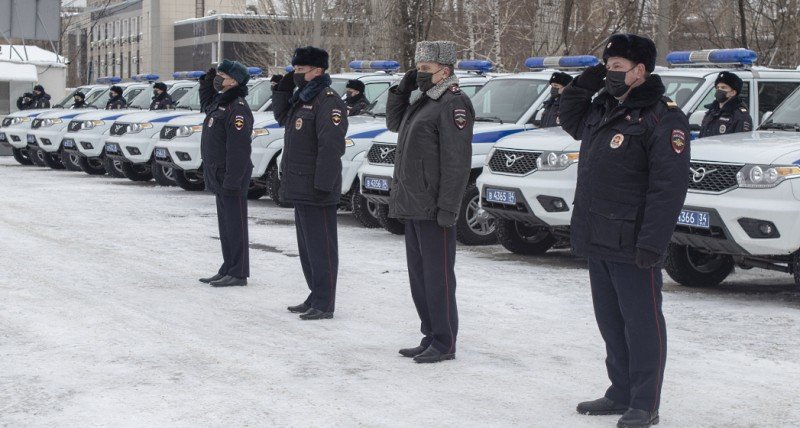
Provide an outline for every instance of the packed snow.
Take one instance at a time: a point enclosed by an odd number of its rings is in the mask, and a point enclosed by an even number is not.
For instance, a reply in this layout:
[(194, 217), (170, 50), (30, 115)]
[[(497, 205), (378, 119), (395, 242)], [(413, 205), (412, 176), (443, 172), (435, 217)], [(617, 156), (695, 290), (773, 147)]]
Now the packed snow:
[[(10, 158), (0, 158), (0, 426), (527, 426), (614, 427), (618, 416), (590, 417), (575, 413), (577, 402), (601, 396), (607, 387), (603, 344), (594, 321), (585, 263), (562, 250), (539, 257), (516, 256), (499, 246), (459, 248), (457, 264), (460, 329), (457, 360), (421, 366), (397, 354), (398, 348), (419, 344), (418, 323), (408, 288), (402, 237), (360, 227), (348, 212), (339, 214), (340, 270), (336, 318), (328, 321), (302, 321), (284, 308), (302, 302), (307, 292), (297, 256), (292, 209), (277, 208), (267, 198), (250, 202), (251, 273), (248, 287), (214, 289), (196, 280), (215, 272), (221, 261), (213, 196), (80, 173), (19, 166)], [(670, 342), (660, 427), (800, 426), (800, 297), (792, 291), (791, 276), (755, 270), (739, 271), (717, 290), (695, 290), (677, 286), (666, 277), (664, 304)]]

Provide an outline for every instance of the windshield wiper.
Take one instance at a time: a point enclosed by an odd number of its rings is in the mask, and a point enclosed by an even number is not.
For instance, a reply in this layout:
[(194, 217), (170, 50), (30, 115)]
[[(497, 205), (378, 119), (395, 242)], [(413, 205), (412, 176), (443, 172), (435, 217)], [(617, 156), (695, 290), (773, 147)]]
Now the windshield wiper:
[(180, 109), (193, 110), (190, 106), (178, 105), (177, 104), (176, 109)]
[(790, 123), (772, 122), (768, 122), (761, 126), (761, 129), (766, 129), (789, 130), (793, 130), (796, 132), (800, 132), (800, 123)]
[(486, 122), (498, 122), (503, 125), (504, 121), (499, 117), (495, 116), (482, 116), (480, 117), (475, 117), (475, 121)]

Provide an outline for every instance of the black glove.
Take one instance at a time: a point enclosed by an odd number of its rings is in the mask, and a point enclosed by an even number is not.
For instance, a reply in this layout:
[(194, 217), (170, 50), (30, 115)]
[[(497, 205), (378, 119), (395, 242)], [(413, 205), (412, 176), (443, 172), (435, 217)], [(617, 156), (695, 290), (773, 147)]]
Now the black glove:
[(202, 80), (211, 83), (213, 83), (215, 76), (216, 78), (217, 72), (216, 68), (212, 67), (206, 73), (201, 79)]
[(605, 78), (607, 70), (603, 63), (599, 63), (583, 71), (573, 83), (574, 86), (596, 92), (605, 86), (603, 79)]
[(455, 225), (456, 221), (456, 214), (448, 211), (439, 209), (437, 213), (437, 222), (440, 227), (445, 228), (449, 228)]
[(405, 94), (409, 94), (413, 91), (418, 88), (417, 81), (417, 69), (412, 69), (407, 71), (397, 86), (397, 92)]
[(284, 75), (278, 84), (275, 90), (281, 92), (287, 92), (291, 93), (295, 91), (296, 85), (294, 81), (294, 70)]
[(660, 261), (661, 255), (646, 249), (641, 248), (637, 248), (636, 253), (636, 265), (641, 269), (648, 269), (653, 267)]

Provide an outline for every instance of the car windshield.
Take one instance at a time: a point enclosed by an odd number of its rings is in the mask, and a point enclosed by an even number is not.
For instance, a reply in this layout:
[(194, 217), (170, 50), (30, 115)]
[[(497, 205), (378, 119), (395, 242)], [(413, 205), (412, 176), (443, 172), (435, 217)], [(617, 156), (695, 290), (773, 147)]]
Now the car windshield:
[(108, 93), (110, 88), (103, 88), (102, 90), (98, 90), (94, 92), (87, 95), (85, 101), (89, 106), (97, 108), (104, 108)]
[(56, 104), (52, 107), (57, 108), (67, 108), (71, 106), (74, 102), (73, 96), (78, 92), (82, 92), (85, 96), (92, 87), (78, 87)]
[(336, 93), (341, 95), (345, 93), (346, 91), (346, 86), (349, 79), (343, 78), (332, 78), (332, 82), (330, 86)]
[(196, 110), (200, 110), (199, 85), (195, 85), (182, 97), (176, 101), (176, 108), (181, 109)]
[(545, 90), (549, 90), (549, 80), (531, 79), (498, 79), (489, 82), (472, 97), (472, 101), (475, 111), (476, 121), (485, 121), (505, 123), (515, 123), (528, 111), (531, 106), (542, 94)]
[(692, 96), (704, 82), (704, 79), (680, 76), (660, 75), (661, 79), (666, 89), (665, 95), (678, 104), (679, 108), (684, 108), (686, 104)]
[[(388, 100), (389, 91), (385, 90), (366, 110), (366, 113), (375, 116), (386, 116), (386, 111)], [(417, 89), (412, 92), (410, 100), (412, 103), (421, 96), (421, 92)]]
[(796, 90), (779, 105), (768, 119), (763, 123), (759, 129), (779, 129), (800, 131), (800, 89)]
[(128, 106), (129, 108), (142, 109), (148, 109), (152, 101), (152, 93), (149, 91), (143, 91), (137, 95), (131, 102)]
[(248, 87), (249, 92), (245, 98), (251, 109), (255, 111), (260, 110), (265, 103), (271, 99), (272, 95), (271, 83), (267, 80), (262, 80), (257, 82), (253, 85)]

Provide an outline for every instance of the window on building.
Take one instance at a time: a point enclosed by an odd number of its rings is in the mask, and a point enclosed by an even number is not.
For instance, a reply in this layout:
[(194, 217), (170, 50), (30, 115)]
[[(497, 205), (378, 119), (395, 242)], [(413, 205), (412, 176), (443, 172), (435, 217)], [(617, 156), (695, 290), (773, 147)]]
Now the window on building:
[(219, 62), (218, 57), (218, 43), (216, 42), (212, 42), (211, 45), (211, 62), (213, 63), (217, 63)]
[(126, 19), (122, 21), (122, 35), (123, 39), (125, 39), (129, 37), (129, 29), (128, 27), (129, 21), (130, 20)]
[(136, 67), (136, 74), (139, 74), (140, 72), (141, 58), (139, 55), (139, 51), (137, 49), (136, 54), (136, 61), (135, 59)]
[(196, 5), (195, 10), (196, 8), (195, 16), (196, 18), (200, 18), (204, 16), (205, 10), (205, 0), (197, 0), (195, 1)]

